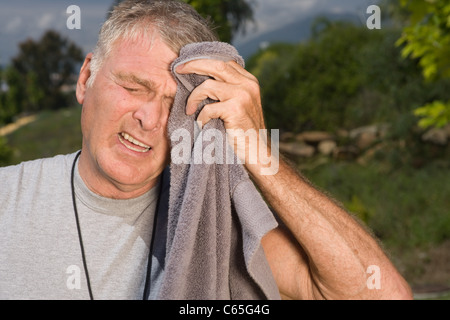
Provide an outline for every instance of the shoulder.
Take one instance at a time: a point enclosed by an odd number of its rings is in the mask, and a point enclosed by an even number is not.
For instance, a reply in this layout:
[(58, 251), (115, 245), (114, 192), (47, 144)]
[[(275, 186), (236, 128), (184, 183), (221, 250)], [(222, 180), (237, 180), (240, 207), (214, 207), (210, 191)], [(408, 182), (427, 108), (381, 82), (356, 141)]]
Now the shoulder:
[(61, 155), (57, 155), (52, 157), (33, 160), (25, 161), (19, 164), (0, 168), (0, 177), (5, 178), (16, 175), (14, 176), (20, 175), (24, 173), (31, 173), (29, 174), (37, 173), (44, 170), (50, 170), (65, 167), (73, 161), (77, 153), (71, 153), (73, 154)]
[(29, 186), (37, 184), (56, 183), (58, 181), (70, 178), (70, 171), (72, 163), (77, 153), (72, 153), (74, 154), (60, 155), (52, 157), (26, 161), (16, 165), (0, 168), (0, 190), (2, 190), (3, 195), (20, 192)]

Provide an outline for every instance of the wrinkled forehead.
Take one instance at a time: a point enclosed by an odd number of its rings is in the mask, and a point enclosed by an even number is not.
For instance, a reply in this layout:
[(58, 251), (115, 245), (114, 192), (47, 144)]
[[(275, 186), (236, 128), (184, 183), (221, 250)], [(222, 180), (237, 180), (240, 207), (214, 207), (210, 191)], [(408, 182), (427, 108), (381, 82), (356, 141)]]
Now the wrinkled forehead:
[(174, 53), (178, 53), (176, 51), (172, 50), (168, 44), (161, 35), (157, 28), (150, 25), (146, 25), (140, 28), (138, 26), (131, 29), (126, 29), (123, 34), (119, 35), (113, 43), (112, 48), (118, 45), (124, 44), (129, 45), (140, 45), (142, 48), (146, 48), (149, 52), (156, 45), (160, 46), (162, 45)]
[(146, 37), (141, 37), (133, 39), (122, 39), (116, 42), (110, 53), (109, 57), (105, 62), (103, 71), (114, 78), (132, 83), (145, 84), (149, 88), (163, 88), (164, 95), (171, 96), (176, 89), (176, 83), (171, 71), (172, 62), (179, 56), (173, 52), (158, 36), (150, 38)]
[(117, 39), (112, 45), (109, 56), (114, 58), (117, 60), (129, 60), (133, 58), (142, 62), (147, 62), (146, 64), (150, 63), (165, 70), (170, 71), (170, 66), (172, 63), (178, 56), (163, 40), (157, 32), (153, 31), (152, 33), (145, 33), (136, 35), (132, 37), (125, 37), (123, 36)]

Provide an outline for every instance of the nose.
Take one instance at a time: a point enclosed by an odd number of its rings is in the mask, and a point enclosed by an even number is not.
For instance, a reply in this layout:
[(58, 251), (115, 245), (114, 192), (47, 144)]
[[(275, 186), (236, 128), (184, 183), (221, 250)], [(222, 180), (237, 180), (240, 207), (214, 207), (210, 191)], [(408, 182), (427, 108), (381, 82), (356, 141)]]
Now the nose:
[(139, 106), (137, 110), (133, 114), (134, 119), (138, 122), (141, 128), (146, 131), (151, 131), (156, 130), (160, 128), (162, 123), (163, 110), (161, 102), (154, 100), (150, 101)]

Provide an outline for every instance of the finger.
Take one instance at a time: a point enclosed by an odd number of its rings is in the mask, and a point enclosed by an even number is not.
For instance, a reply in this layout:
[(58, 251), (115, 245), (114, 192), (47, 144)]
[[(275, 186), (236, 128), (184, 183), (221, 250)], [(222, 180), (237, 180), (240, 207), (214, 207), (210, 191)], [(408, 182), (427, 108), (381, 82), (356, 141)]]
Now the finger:
[(200, 127), (201, 128), (205, 125), (212, 119), (216, 119), (218, 118), (223, 119), (223, 114), (224, 109), (222, 105), (223, 105), (223, 103), (217, 102), (218, 103), (214, 103), (206, 105), (205, 105), (201, 112), (199, 114), (196, 120)]
[[(190, 61), (176, 68), (176, 72), (183, 74), (188, 74), (193, 73), (208, 76), (221, 81), (225, 82), (236, 83), (236, 78), (243, 75), (237, 71), (236, 66), (232, 67), (231, 62), (220, 61), (222, 60), (203, 59), (199, 59)], [(233, 62), (237, 65), (239, 64)]]
[(187, 116), (195, 113), (200, 103), (206, 99), (209, 98), (213, 100), (220, 101), (226, 99), (226, 92), (231, 92), (232, 88), (228, 84), (211, 79), (206, 80), (192, 91), (187, 101), (186, 112)]
[[(177, 67), (176, 72), (183, 74), (194, 73), (209, 76), (221, 81), (229, 81), (235, 83), (237, 83), (238, 78), (235, 76), (243, 76), (248, 79), (254, 81), (259, 84), (259, 82), (255, 76), (249, 72), (238, 63), (234, 60), (226, 61), (225, 64), (227, 65), (223, 65), (224, 61), (207, 59), (199, 59), (188, 62)], [(208, 65), (217, 66), (215, 70), (211, 68), (209, 69)], [(229, 77), (224, 73), (228, 67)], [(189, 68), (184, 66), (189, 64)]]
[(228, 100), (223, 102), (217, 102), (205, 105), (197, 117), (197, 122), (200, 122), (204, 125), (212, 119), (221, 119), (224, 123), (226, 129), (241, 129), (246, 130), (253, 127), (251, 119), (249, 119), (245, 111), (237, 106), (237, 102), (232, 100)]
[(228, 62), (231, 67), (232, 67), (239, 73), (243, 76), (251, 80), (258, 82), (257, 78), (252, 74), (235, 61), (234, 60)]

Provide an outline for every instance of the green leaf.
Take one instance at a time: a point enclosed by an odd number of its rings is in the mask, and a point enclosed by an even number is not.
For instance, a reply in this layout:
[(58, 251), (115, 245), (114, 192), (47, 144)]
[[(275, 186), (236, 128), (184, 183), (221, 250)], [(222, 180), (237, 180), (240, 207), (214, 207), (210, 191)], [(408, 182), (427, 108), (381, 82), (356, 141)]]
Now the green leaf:
[(421, 117), (418, 123), (420, 127), (425, 129), (433, 126), (438, 128), (444, 126), (448, 123), (450, 123), (450, 102), (434, 101), (430, 103), (418, 108), (414, 111), (414, 115)]

